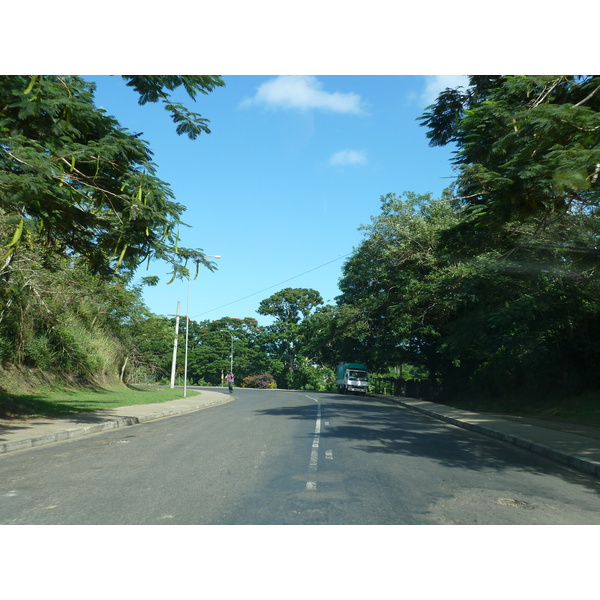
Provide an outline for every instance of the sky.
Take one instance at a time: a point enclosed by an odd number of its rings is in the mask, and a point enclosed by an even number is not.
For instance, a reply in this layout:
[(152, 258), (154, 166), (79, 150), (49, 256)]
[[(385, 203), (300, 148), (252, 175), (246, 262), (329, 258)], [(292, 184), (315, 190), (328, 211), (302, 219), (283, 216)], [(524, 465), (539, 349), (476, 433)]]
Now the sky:
[[(416, 120), (444, 88), (468, 84), (465, 76), (369, 75), (325, 76), (297, 75), (223, 76), (226, 85), (192, 101), (183, 91), (174, 97), (210, 121), (211, 133), (193, 140), (177, 135), (170, 117), (160, 104), (139, 106), (136, 95), (120, 76), (83, 76), (96, 83), (95, 101), (125, 127), (149, 142), (160, 179), (169, 183), (177, 201), (186, 207), (182, 220), (190, 226), (181, 229), (181, 246), (203, 250), (208, 255), (220, 255), (215, 272), (204, 269), (189, 283), (189, 316), (196, 321), (252, 317), (265, 326), (272, 320), (257, 313), (260, 301), (287, 287), (313, 288), (321, 294), (325, 303), (335, 303), (343, 265), (365, 234), (358, 229), (379, 213), (382, 195), (408, 191), (437, 197), (453, 181), (452, 148), (429, 147), (425, 128)], [(179, 301), (181, 315), (188, 312), (188, 282), (179, 280), (169, 284), (168, 266), (157, 261), (138, 270), (136, 281), (150, 275), (160, 276), (159, 286), (144, 288), (143, 300), (151, 311), (161, 315), (175, 315)]]

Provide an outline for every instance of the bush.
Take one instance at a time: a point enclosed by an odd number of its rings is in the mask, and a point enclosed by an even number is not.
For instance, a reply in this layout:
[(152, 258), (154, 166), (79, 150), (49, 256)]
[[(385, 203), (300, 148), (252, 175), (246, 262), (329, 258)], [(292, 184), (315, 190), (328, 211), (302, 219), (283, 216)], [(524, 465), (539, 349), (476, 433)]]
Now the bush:
[(246, 377), (242, 380), (241, 387), (246, 388), (273, 389), (277, 389), (277, 385), (275, 380), (272, 375), (268, 374), (262, 374), (258, 375), (253, 375)]
[(24, 358), (26, 363), (36, 367), (42, 370), (50, 369), (55, 364), (56, 354), (47, 337), (36, 335), (25, 342)]

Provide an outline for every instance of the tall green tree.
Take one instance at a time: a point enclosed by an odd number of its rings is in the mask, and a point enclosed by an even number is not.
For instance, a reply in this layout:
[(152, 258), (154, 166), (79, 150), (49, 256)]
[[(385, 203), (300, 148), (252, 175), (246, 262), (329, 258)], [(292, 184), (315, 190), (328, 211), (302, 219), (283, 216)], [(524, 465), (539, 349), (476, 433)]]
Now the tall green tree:
[[(476, 321), (482, 336), (480, 345), (498, 347), (493, 361), (480, 356), (482, 378), (504, 370), (509, 386), (525, 379), (531, 387), (543, 388), (546, 383), (576, 387), (598, 385), (595, 377), (600, 359), (599, 346), (592, 341), (597, 334), (598, 271), (600, 260), (598, 221), (600, 214), (600, 78), (596, 76), (473, 76), (467, 89), (446, 90), (422, 117), (431, 145), (456, 144), (457, 198), (466, 210), (460, 222), (441, 236), (445, 251), (463, 260), (482, 261), (485, 256), (495, 256), (495, 278), (486, 278), (512, 287), (519, 297), (507, 299), (503, 293), (495, 315), (488, 306)], [(466, 328), (454, 323), (453, 341), (464, 344)], [(484, 294), (490, 303), (490, 290)]]
[(324, 302), (321, 296), (316, 290), (308, 288), (286, 288), (261, 301), (257, 310), (258, 314), (275, 317), (274, 323), (266, 328), (265, 335), (267, 350), (271, 356), (280, 360), (286, 365), (286, 372), (282, 374), (287, 387), (294, 386), (294, 374), (296, 366), (296, 359), (304, 343), (303, 321)]
[(432, 374), (440, 369), (440, 359), (436, 344), (440, 327), (448, 317), (448, 302), (433, 289), (430, 279), (444, 265), (436, 253), (441, 232), (457, 223), (459, 210), (449, 201), (433, 201), (430, 195), (420, 195), (407, 192), (401, 197), (391, 194), (381, 197), (381, 212), (372, 218), (371, 223), (360, 228), (365, 232), (365, 238), (344, 265), (340, 286), (341, 294), (338, 298), (338, 341), (350, 358), (363, 361), (372, 366), (373, 370), (380, 370), (407, 362), (425, 366)]
[[(389, 195), (382, 199), (382, 210), (365, 229), (367, 236), (345, 265), (336, 315), (344, 343), (375, 370), (407, 364), (425, 368), (447, 394), (517, 397), (523, 393), (535, 398), (557, 390), (574, 392), (600, 386), (599, 310), (600, 281), (589, 258), (600, 233), (598, 220), (585, 213), (571, 214), (537, 232), (534, 219), (488, 230), (485, 235), (473, 227), (473, 240), (457, 245), (455, 235), (448, 235), (471, 218), (463, 204), (448, 198), (436, 202), (427, 197), (405, 194), (404, 199)], [(566, 242), (582, 252), (565, 251)], [(344, 324), (343, 314), (351, 315)]]
[[(128, 375), (159, 376), (165, 371), (165, 343), (172, 335), (165, 320), (152, 315), (142, 303), (140, 289), (129, 286), (135, 269), (145, 260), (162, 259), (172, 267), (172, 277), (190, 276), (190, 266), (215, 268), (200, 249), (181, 248), (178, 239), (185, 207), (177, 203), (168, 184), (158, 178), (149, 145), (94, 104), (94, 84), (73, 76), (0, 76), (0, 362), (51, 370), (61, 375), (89, 380)], [(140, 94), (140, 103), (162, 102), (176, 124), (177, 133), (194, 139), (201, 133), (210, 133), (208, 121), (170, 97), (181, 85), (193, 100), (200, 93), (204, 94), (225, 83), (217, 76), (124, 76), (125, 81)]]

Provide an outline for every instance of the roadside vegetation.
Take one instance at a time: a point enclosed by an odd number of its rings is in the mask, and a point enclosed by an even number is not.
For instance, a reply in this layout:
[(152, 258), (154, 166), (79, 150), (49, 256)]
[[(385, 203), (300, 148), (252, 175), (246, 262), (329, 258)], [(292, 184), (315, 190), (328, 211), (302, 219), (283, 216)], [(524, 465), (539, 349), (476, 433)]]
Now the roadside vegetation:
[[(412, 395), (471, 409), (600, 423), (600, 195), (600, 78), (596, 76), (473, 76), (467, 89), (445, 90), (421, 118), (431, 145), (454, 144), (456, 181), (440, 198), (408, 191), (383, 195), (378, 215), (365, 215), (364, 238), (343, 266), (336, 303), (325, 305), (318, 290), (288, 287), (259, 302), (257, 313), (273, 317), (273, 324), (264, 328), (253, 318), (190, 322), (188, 376), (189, 385), (223, 385), (233, 357), (236, 383), (296, 389), (335, 390), (334, 369), (339, 362), (354, 361), (368, 364), (376, 392)], [(175, 202), (167, 184), (156, 178), (148, 146), (93, 104), (93, 87), (77, 77), (0, 77), (0, 415), (4, 418), (83, 410), (124, 400), (156, 397), (138, 387), (169, 382), (175, 320), (154, 314), (142, 303), (143, 286), (160, 284), (155, 278), (134, 279), (139, 266), (148, 259), (165, 260), (172, 268), (172, 278), (193, 276), (199, 268), (214, 269), (201, 250), (180, 248), (177, 234), (185, 208)], [(162, 101), (183, 135), (208, 134), (207, 120), (168, 100), (170, 91), (182, 84), (192, 97), (224, 83), (218, 77), (126, 77), (143, 101)], [(64, 391), (49, 390), (47, 380)]]
[[(24, 388), (22, 384), (26, 372), (17, 373), (13, 371), (10, 376), (3, 372), (3, 387), (10, 387), (13, 391), (0, 391), (0, 420), (12, 420), (51, 417), (112, 409), (125, 406), (159, 403), (181, 398), (182, 390), (144, 386), (106, 385), (84, 385), (80, 382), (70, 385), (63, 381), (29, 373), (29, 385)], [(196, 395), (200, 392), (188, 389), (188, 395)]]

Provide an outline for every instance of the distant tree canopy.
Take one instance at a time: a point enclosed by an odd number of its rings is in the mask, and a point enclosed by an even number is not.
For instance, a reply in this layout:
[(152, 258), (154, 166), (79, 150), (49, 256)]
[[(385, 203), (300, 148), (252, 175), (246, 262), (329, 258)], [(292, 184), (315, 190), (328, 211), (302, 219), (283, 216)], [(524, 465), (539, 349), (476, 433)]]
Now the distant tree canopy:
[[(229, 371), (232, 359), (235, 376), (238, 383), (245, 377), (265, 371), (272, 370), (272, 365), (262, 348), (262, 336), (263, 328), (258, 325), (256, 319), (250, 317), (239, 319), (226, 317), (215, 321), (191, 322), (190, 331), (190, 340), (189, 373), (192, 381), (204, 381), (213, 385), (223, 384), (225, 374)], [(231, 354), (233, 348), (233, 358)]]
[(304, 322), (323, 302), (321, 295), (315, 290), (308, 288), (285, 288), (260, 302), (257, 312), (262, 315), (269, 315), (275, 318), (274, 323), (266, 328), (265, 334), (267, 338), (266, 348), (269, 355), (282, 361), (287, 366), (285, 386), (293, 386), (297, 357), (302, 354), (302, 348), (305, 342), (305, 331)]

